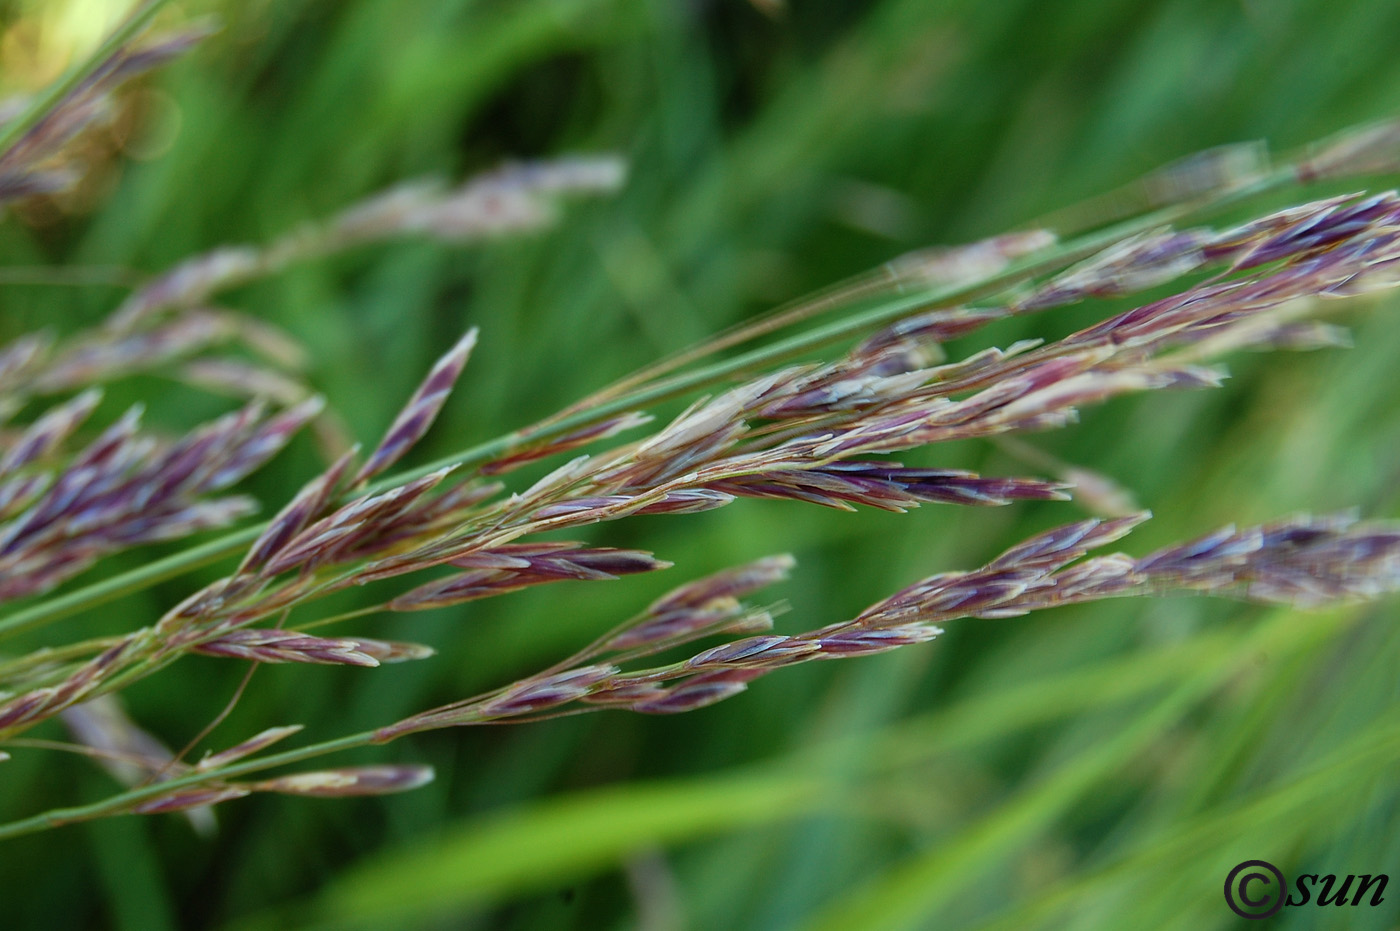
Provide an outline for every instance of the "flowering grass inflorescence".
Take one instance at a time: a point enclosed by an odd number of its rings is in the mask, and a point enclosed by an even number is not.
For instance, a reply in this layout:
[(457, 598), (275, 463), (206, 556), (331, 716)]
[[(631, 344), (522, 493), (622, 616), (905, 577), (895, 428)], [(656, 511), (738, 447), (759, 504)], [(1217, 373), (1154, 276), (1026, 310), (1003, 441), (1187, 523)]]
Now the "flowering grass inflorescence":
[[(123, 716), (114, 695), (191, 653), (253, 662), (370, 666), (431, 658), (432, 646), (322, 631), (304, 607), (352, 586), (383, 594), (372, 610), (392, 613), (447, 608), (549, 583), (608, 581), (672, 566), (651, 552), (539, 537), (641, 515), (682, 515), (730, 506), (743, 497), (901, 512), (929, 503), (980, 506), (1073, 499), (1075, 487), (1057, 480), (905, 465), (885, 457), (946, 443), (1060, 428), (1082, 407), (1136, 392), (1218, 387), (1220, 356), (1240, 348), (1304, 349), (1344, 343), (1342, 332), (1316, 320), (1322, 298), (1344, 298), (1400, 284), (1400, 198), (1393, 193), (1326, 198), (1220, 230), (1175, 222), (1279, 185), (1393, 166), (1395, 131), (1389, 126), (1343, 137), (1272, 172), (1251, 163), (1159, 196), (1161, 210), (1066, 242), (1039, 230), (897, 259), (878, 273), (637, 374), (527, 429), (429, 467), (389, 474), (430, 429), (479, 340), (472, 328), (439, 360), (368, 455), (343, 448), (270, 519), (172, 561), (176, 570), (241, 550), (238, 566), (134, 632), (59, 644), (0, 660), (0, 746), (61, 715), (78, 743), (131, 788), (108, 800), (0, 826), (0, 837), (107, 814), (188, 811), (259, 791), (328, 797), (396, 792), (424, 784), (432, 772), (411, 764), (342, 768), (246, 781), (251, 772), (426, 730), (610, 709), (662, 715), (694, 710), (741, 693), (754, 680), (787, 665), (879, 653), (932, 640), (958, 618), (1008, 618), (1059, 605), (1185, 590), (1300, 606), (1375, 597), (1400, 587), (1400, 526), (1345, 516), (1297, 517), (1246, 529), (1232, 527), (1137, 558), (1102, 551), (1147, 517), (1141, 513), (1071, 522), (1026, 540), (980, 568), (928, 576), (846, 620), (791, 635), (774, 631), (774, 610), (745, 600), (793, 572), (793, 558), (777, 555), (682, 584), (578, 652), (531, 677), (358, 734), (275, 754), (268, 749), (301, 728), (277, 726), (190, 765)], [(0, 601), (43, 595), (117, 550), (235, 524), (253, 509), (243, 495), (214, 497), (266, 462), (323, 409), (297, 372), (301, 353), (282, 333), (208, 303), (219, 291), (314, 257), (406, 234), (470, 241), (547, 224), (559, 194), (610, 190), (622, 180), (617, 160), (577, 158), (507, 167), (454, 188), (431, 183), (400, 187), (266, 245), (229, 247), (191, 259), (133, 292), (99, 329), (62, 341), (36, 334), (0, 349), (0, 414), (6, 424), (41, 399), (83, 389), (0, 433)], [(101, 400), (96, 383), (150, 370), (255, 395), (253, 403), (175, 440), (144, 432), (133, 409), (79, 443)], [(14, 197), (49, 189), (45, 166), (87, 121), (98, 91), (189, 44), (184, 38), (114, 57), (0, 155), (0, 188)], [(1130, 296), (1188, 278), (1186, 287), (1051, 342), (1023, 342), (948, 360), (941, 346), (999, 320), (1089, 299)], [(844, 320), (703, 368), (686, 368), (709, 354), (843, 307)], [(41, 628), (62, 615), (33, 601), (0, 622), (0, 634)], [(780, 362), (839, 337), (858, 341), (831, 361)], [(587, 448), (532, 482), (508, 486), (517, 469)], [(661, 427), (649, 428), (662, 400), (709, 389)], [(97, 604), (103, 584), (65, 594), (67, 611)], [(219, 355), (232, 342), (260, 357)]]

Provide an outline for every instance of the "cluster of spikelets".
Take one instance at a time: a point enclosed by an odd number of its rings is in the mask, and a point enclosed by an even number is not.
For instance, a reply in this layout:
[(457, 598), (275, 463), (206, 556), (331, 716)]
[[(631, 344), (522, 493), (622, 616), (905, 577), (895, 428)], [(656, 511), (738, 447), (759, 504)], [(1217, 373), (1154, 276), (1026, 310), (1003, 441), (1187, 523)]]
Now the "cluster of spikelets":
[[(1061, 481), (905, 466), (887, 456), (944, 442), (1059, 428), (1082, 406), (1141, 391), (1216, 387), (1224, 374), (1210, 363), (1236, 348), (1312, 348), (1344, 342), (1344, 332), (1315, 320), (1322, 298), (1346, 297), (1400, 284), (1400, 197), (1389, 193), (1316, 201), (1226, 229), (1167, 227), (1162, 217), (1065, 245), (1041, 230), (907, 256), (845, 290), (848, 300), (884, 298), (816, 336), (791, 338), (785, 352), (840, 334), (860, 339), (839, 359), (773, 368), (778, 352), (759, 349), (691, 376), (682, 371), (697, 353), (651, 369), (538, 424), (440, 464), (389, 474), (433, 424), (478, 339), (473, 329), (439, 360), (370, 454), (345, 449), (272, 517), (167, 562), (176, 569), (242, 551), (237, 568), (133, 632), (0, 658), (0, 748), (46, 719), (62, 717), (76, 740), (132, 788), (106, 801), (0, 826), (0, 837), (111, 813), (193, 810), (256, 791), (323, 796), (393, 792), (424, 784), (432, 772), (412, 765), (345, 768), (248, 781), (250, 772), (429, 729), (606, 709), (669, 715), (731, 698), (759, 677), (791, 664), (872, 654), (930, 641), (957, 618), (1006, 618), (1057, 605), (1187, 590), (1299, 605), (1375, 597), (1400, 587), (1400, 525), (1344, 517), (1298, 517), (1244, 530), (1233, 527), (1138, 558), (1103, 551), (1147, 517), (1125, 512), (1064, 525), (1020, 543), (980, 568), (926, 577), (846, 620), (797, 634), (774, 633), (771, 612), (745, 601), (794, 569), (791, 557), (774, 556), (682, 584), (570, 657), (529, 678), (359, 734), (278, 754), (264, 751), (301, 728), (279, 726), (189, 764), (126, 718), (113, 697), (124, 687), (191, 653), (263, 663), (374, 665), (430, 658), (431, 646), (298, 629), (300, 608), (336, 591), (411, 576), (411, 587), (389, 586), (374, 611), (406, 612), (449, 607), (548, 583), (605, 581), (670, 566), (650, 553), (539, 539), (540, 534), (642, 515), (685, 515), (753, 498), (902, 511), (927, 503), (979, 506), (1071, 498), (1076, 489)], [(405, 234), (468, 241), (548, 223), (558, 195), (611, 190), (622, 174), (610, 158), (505, 167), (455, 188), (421, 183), (393, 190), (265, 246), (228, 247), (190, 260), (135, 291), (100, 328), (61, 339), (35, 334), (0, 349), (0, 602), (46, 594), (0, 619), (0, 636), (28, 629), (161, 575), (165, 568), (53, 596), (51, 590), (116, 551), (237, 523), (253, 503), (227, 491), (310, 423), (335, 432), (295, 372), (298, 349), (264, 324), (204, 305), (217, 292), (312, 256)], [(191, 44), (185, 36), (144, 48), (118, 47), (0, 154), (0, 194), (9, 199), (52, 190), (66, 176), (51, 165), (121, 79)], [(192, 383), (254, 394), (247, 406), (173, 441), (142, 429), (138, 409), (90, 432), (103, 381), (158, 368)], [(1170, 200), (1228, 200), (1275, 182), (1335, 177), (1392, 166), (1398, 131), (1391, 125), (1346, 135), (1277, 170), (1257, 165), (1172, 190)], [(1001, 318), (1161, 286), (1191, 274), (1197, 283), (1050, 343), (1026, 342), (948, 362), (938, 347)], [(661, 398), (726, 379), (730, 384), (657, 428), (645, 408)], [(590, 447), (526, 487), (506, 487), (516, 468)], [(743, 330), (745, 339), (794, 322), (791, 311)], [(231, 340), (252, 351), (259, 363), (222, 353)], [(20, 422), (13, 418), (55, 396), (67, 397)], [(829, 294), (807, 311), (829, 310)]]

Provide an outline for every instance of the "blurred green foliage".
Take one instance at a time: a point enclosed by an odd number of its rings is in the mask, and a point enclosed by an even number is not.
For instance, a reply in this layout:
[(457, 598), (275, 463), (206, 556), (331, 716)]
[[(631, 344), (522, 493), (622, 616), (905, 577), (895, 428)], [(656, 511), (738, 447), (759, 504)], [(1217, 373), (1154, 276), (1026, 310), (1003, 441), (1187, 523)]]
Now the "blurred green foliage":
[[(433, 172), (458, 177), (510, 158), (611, 150), (631, 160), (631, 181), (616, 199), (573, 206), (556, 230), (471, 251), (409, 242), (316, 263), (227, 295), (227, 303), (285, 326), (313, 350), (313, 379), (361, 440), (376, 436), (445, 343), (475, 323), (483, 340), (441, 422), (415, 456), (423, 462), (530, 421), (647, 362), (761, 310), (925, 244), (959, 242), (1017, 227), (1205, 146), (1258, 138), (1281, 150), (1397, 109), (1400, 65), (1385, 37), (1400, 34), (1400, 5), (1388, 2), (1141, 0), (797, 2), (771, 19), (741, 0), (289, 0), (214, 4), (225, 30), (154, 81), (179, 132), (163, 155), (112, 164), (112, 187), (89, 213), (10, 219), (0, 228), (0, 264), (122, 265), (152, 272), (216, 244), (264, 240), (400, 179)], [(1173, 598), (1063, 609), (1013, 621), (961, 621), (935, 644), (868, 659), (785, 670), (713, 709), (662, 720), (611, 712), (532, 725), (422, 734), (362, 758), (431, 761), (439, 781), (407, 796), (344, 802), (255, 797), (223, 807), (217, 837), (198, 839), (180, 818), (116, 819), (11, 841), (0, 856), (0, 926), (7, 928), (642, 928), (1206, 928), (1232, 925), (1220, 885), (1236, 862), (1263, 857), (1289, 872), (1400, 872), (1400, 643), (1390, 606), (1306, 614)], [(840, 619), (933, 570), (971, 567), (1028, 532), (1081, 515), (1072, 504), (848, 515), (770, 501), (694, 516), (640, 519), (598, 530), (593, 539), (652, 549), (678, 565), (660, 577), (528, 592), (445, 612), (358, 621), (354, 632), (434, 643), (438, 658), (383, 670), (265, 667), (215, 741), (222, 746), (265, 726), (298, 722), (325, 737), (360, 729), (536, 671), (680, 580), (764, 554), (791, 550), (800, 559), (780, 628), (797, 631)], [(1400, 452), (1394, 301), (1355, 305), (1356, 350), (1231, 360), (1237, 376), (1222, 391), (1117, 401), (1036, 445), (1121, 481), (1159, 516), (1127, 543), (1132, 552), (1227, 522), (1352, 506), (1394, 517)], [(127, 693), (135, 718), (179, 746), (225, 703), (243, 670), (229, 661), (190, 659)], [(0, 771), (0, 814), (5, 820), (114, 789), (99, 771), (47, 752), (19, 751)], [(94, 322), (121, 297), (115, 288), (5, 285), (0, 335)], [(147, 622), (196, 584), (187, 578), (66, 622), (53, 633), (121, 631)], [(155, 420), (178, 430), (222, 404), (146, 378), (114, 388), (111, 406), (148, 396)], [(250, 483), (274, 507), (317, 467), (306, 442)], [(992, 446), (927, 450), (922, 460), (1004, 474), (1025, 468)], [(1112, 310), (1104, 304), (997, 328), (996, 341), (1056, 333)], [(1399, 889), (1380, 908), (1332, 909), (1326, 927), (1394, 927)], [(1276, 926), (1321, 927), (1312, 908), (1284, 910)]]

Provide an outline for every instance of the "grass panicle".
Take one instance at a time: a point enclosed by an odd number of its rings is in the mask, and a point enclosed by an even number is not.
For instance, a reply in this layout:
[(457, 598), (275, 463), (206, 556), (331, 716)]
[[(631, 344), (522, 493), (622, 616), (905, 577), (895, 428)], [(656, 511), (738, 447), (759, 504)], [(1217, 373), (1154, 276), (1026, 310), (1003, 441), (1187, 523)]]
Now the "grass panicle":
[[(327, 258), (407, 239), (475, 247), (556, 224), (565, 198), (622, 193), (628, 170), (621, 157), (579, 155), (510, 163), (455, 184), (433, 179), (394, 185), (275, 237), (202, 251), (131, 288), (98, 325), (22, 334), (0, 349), (0, 602), (20, 602), (0, 620), (0, 636), (26, 644), (0, 660), (0, 762), (17, 750), (69, 750), (93, 758), (123, 787), (108, 797), (0, 823), (0, 840), (111, 815), (181, 813), (207, 832), (213, 806), (260, 793), (338, 799), (413, 791), (436, 778), (432, 766), (394, 761), (249, 777), (438, 729), (532, 722), (605, 710), (665, 717), (734, 699), (768, 674), (802, 664), (918, 650), (957, 625), (1127, 597), (1197, 593), (1267, 605), (1328, 609), (1375, 600), (1400, 590), (1400, 523), (1349, 512), (1234, 526), (1135, 556), (1112, 550), (1149, 517), (1114, 480), (1025, 444), (1024, 436), (1069, 426), (1087, 409), (1136, 394), (1220, 389), (1227, 357), (1242, 350), (1308, 350), (1347, 345), (1347, 331), (1321, 317), (1400, 284), (1400, 195), (1301, 193), (1304, 186), (1400, 170), (1400, 124), (1393, 120), (1352, 130), (1273, 162), (1258, 143), (1211, 149), (1027, 230), (913, 252), (638, 370), (545, 417), (427, 464), (412, 464), (485, 354), (511, 342), (472, 325), (441, 353), (365, 455), (313, 387), (312, 354), (275, 325), (214, 303), (243, 287)], [(409, 626), (411, 613), (447, 609), (469, 624), (480, 602), (550, 585), (576, 599), (662, 571), (682, 576), (676, 585), (564, 658), (459, 699), (398, 706), (365, 731), (285, 748), (303, 724), (273, 724), (191, 762), (185, 758), (235, 709), (258, 665), (428, 668), (442, 644), (327, 632), (350, 620)], [(691, 514), (751, 507), (745, 499), (846, 511), (1077, 505), (1099, 515), (1031, 535), (975, 568), (930, 574), (834, 623), (754, 598), (804, 576), (791, 555), (771, 555), (694, 578), (685, 555), (604, 543), (600, 526), (643, 516), (692, 526)], [(81, 178), (76, 142), (107, 120), (120, 85), (189, 51), (207, 32), (198, 28), (147, 41), (140, 34), (161, 3), (149, 3), (35, 106), (0, 127), (0, 203), (51, 195)], [(194, 655), (248, 665), (233, 700), (179, 753), (125, 711), (123, 691)], [(144, 426), (141, 406), (109, 412), (103, 397), (136, 375), (235, 396), (243, 406), (175, 436)], [(258, 504), (238, 487), (307, 429), (321, 441), (322, 464), (263, 522), (249, 520)], [(135, 591), (167, 599), (159, 581), (183, 587), (136, 626), (64, 634), (54, 623)], [(991, 440), (1044, 476), (927, 465), (952, 444)], [(1039, 339), (1036, 315), (1109, 300), (1114, 305), (1067, 335)], [(136, 559), (154, 542), (179, 543), (178, 552), (86, 585), (60, 587), (115, 556)], [(73, 744), (29, 735), (49, 721), (62, 721)], [(1163, 522), (1197, 528), (1206, 517), (1176, 513)], [(189, 581), (192, 570), (219, 563), (219, 578)], [(1271, 205), (1286, 190), (1294, 206)]]

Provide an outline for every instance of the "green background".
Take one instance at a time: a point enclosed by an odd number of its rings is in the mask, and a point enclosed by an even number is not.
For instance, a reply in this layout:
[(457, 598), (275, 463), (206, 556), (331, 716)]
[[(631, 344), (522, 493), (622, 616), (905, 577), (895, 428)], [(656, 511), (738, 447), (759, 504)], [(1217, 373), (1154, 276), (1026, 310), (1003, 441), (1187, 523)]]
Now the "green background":
[[(89, 211), (18, 214), (0, 226), (0, 264), (120, 265), (153, 272), (219, 243), (263, 241), (400, 179), (435, 173), (458, 178), (513, 157), (616, 151), (631, 161), (631, 180), (617, 197), (571, 206), (555, 230), (471, 249), (401, 242), (311, 264), (227, 294), (222, 302), (284, 326), (311, 349), (310, 380), (365, 442), (385, 427), (434, 357), (470, 324), (482, 339), (452, 401), (411, 462), (426, 462), (540, 417), (650, 360), (769, 307), (927, 244), (963, 242), (1023, 225), (1206, 146), (1263, 138), (1277, 152), (1398, 109), (1400, 6), (1391, 2), (1143, 0), (799, 2), (771, 19), (741, 0), (290, 0), (217, 5), (225, 30), (147, 85), (169, 95), (179, 132), (163, 155), (111, 162)], [(0, 927), (137, 929), (328, 926), (406, 929), (1193, 928), (1233, 926), (1220, 886), (1235, 863), (1261, 857), (1297, 873), (1400, 873), (1400, 645), (1392, 603), (1307, 614), (1177, 597), (1059, 610), (1007, 621), (958, 621), (939, 642), (879, 657), (786, 669), (713, 709), (661, 720), (610, 712), (531, 725), (436, 732), (335, 761), (429, 761), (438, 781), (401, 798), (334, 801), (257, 797), (224, 805), (216, 837), (199, 839), (181, 817), (114, 819), (10, 841), (0, 853)], [(586, 535), (593, 542), (649, 548), (678, 565), (654, 577), (550, 587), (447, 611), (359, 620), (347, 632), (433, 643), (437, 658), (380, 670), (265, 667), (214, 742), (222, 747), (266, 726), (303, 722), (315, 739), (359, 730), (535, 672), (680, 581), (770, 552), (794, 552), (799, 570), (768, 595), (791, 605), (778, 628), (791, 633), (838, 620), (932, 571), (973, 567), (1028, 533), (1084, 515), (1074, 503), (849, 515), (783, 502), (744, 502), (711, 514), (630, 520)], [(1395, 301), (1382, 297), (1349, 306), (1357, 349), (1235, 359), (1224, 390), (1116, 401), (1036, 445), (1119, 481), (1158, 516), (1124, 545), (1131, 553), (1233, 522), (1358, 506), (1368, 515), (1395, 516), (1400, 457)], [(192, 658), (127, 692), (132, 715), (171, 744), (183, 744), (222, 706), (244, 670), (233, 662)], [(3, 820), (111, 793), (114, 783), (77, 758), (20, 749), (0, 770)], [(121, 298), (116, 288), (10, 285), (0, 288), (0, 335), (94, 323)], [(188, 577), (50, 628), (54, 638), (119, 631), (149, 622), (201, 580)], [(228, 406), (151, 376), (115, 385), (107, 406), (148, 397), (153, 422), (177, 430)], [(1096, 303), (1002, 326), (953, 350), (1065, 333), (1122, 305)], [(1380, 908), (1285, 909), (1274, 926), (1387, 928), (1400, 916), (1399, 887)], [(318, 467), (304, 439), (247, 484), (273, 508)], [(905, 459), (1016, 475), (1028, 469), (992, 445), (962, 444)], [(7, 31), (44, 4), (3, 6)], [(107, 572), (139, 564), (145, 553), (113, 559)]]

